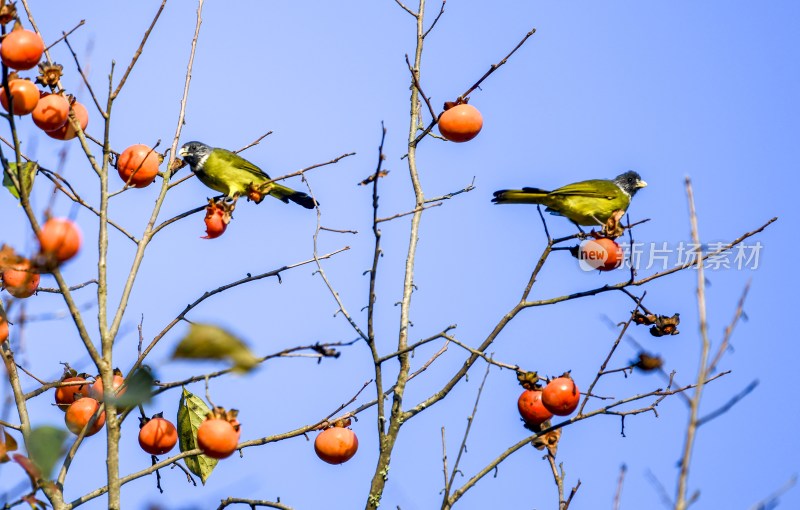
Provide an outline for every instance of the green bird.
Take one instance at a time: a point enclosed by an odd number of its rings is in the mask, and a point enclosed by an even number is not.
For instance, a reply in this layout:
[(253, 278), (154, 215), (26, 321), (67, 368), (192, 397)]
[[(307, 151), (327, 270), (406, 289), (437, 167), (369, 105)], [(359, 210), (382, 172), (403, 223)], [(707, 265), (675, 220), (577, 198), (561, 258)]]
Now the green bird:
[(611, 180), (607, 179), (596, 179), (572, 183), (551, 191), (527, 187), (520, 190), (501, 190), (495, 192), (492, 202), (499, 204), (510, 203), (525, 203), (546, 205), (546, 211), (552, 214), (564, 216), (577, 225), (589, 226), (604, 225), (616, 211), (626, 211), (635, 193), (647, 185), (635, 171), (628, 171)]
[(307, 194), (271, 181), (269, 175), (253, 164), (235, 153), (221, 148), (213, 148), (201, 142), (193, 141), (183, 145), (179, 151), (179, 156), (189, 165), (191, 170), (199, 179), (206, 186), (225, 195), (231, 200), (235, 200), (244, 195), (260, 204), (265, 195), (270, 195), (286, 203), (293, 202), (311, 210), (318, 204)]

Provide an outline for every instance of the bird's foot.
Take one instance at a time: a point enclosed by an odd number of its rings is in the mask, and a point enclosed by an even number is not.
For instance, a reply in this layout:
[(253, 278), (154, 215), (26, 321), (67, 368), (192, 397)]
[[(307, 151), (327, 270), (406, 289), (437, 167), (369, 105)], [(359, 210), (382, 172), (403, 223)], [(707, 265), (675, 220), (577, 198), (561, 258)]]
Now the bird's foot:
[(617, 210), (610, 216), (605, 224), (604, 224), (601, 232), (605, 236), (612, 239), (622, 236), (625, 229), (621, 222), (622, 217), (626, 212), (622, 210)]
[(247, 193), (247, 197), (248, 201), (253, 201), (257, 204), (260, 204), (263, 200), (269, 193), (273, 187), (271, 183), (265, 183), (258, 186), (252, 183), (248, 187)]

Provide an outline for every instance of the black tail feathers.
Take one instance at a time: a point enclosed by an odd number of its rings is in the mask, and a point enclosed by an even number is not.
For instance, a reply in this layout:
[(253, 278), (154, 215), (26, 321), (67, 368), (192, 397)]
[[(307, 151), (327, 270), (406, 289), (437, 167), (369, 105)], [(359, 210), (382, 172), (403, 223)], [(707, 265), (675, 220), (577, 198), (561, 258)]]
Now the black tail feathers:
[(292, 194), (286, 196), (284, 202), (288, 203), (287, 199), (305, 208), (310, 209), (316, 208), (314, 207), (320, 204), (315, 201), (312, 197), (305, 193), (296, 191)]

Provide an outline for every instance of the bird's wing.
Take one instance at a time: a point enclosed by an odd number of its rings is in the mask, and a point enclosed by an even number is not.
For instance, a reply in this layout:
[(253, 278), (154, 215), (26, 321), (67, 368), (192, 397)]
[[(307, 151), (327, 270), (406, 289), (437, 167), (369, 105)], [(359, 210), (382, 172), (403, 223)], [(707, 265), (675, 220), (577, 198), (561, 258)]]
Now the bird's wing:
[(550, 195), (575, 196), (598, 198), (604, 198), (612, 200), (618, 197), (621, 192), (620, 188), (612, 181), (600, 179), (582, 181), (566, 185), (551, 192)]
[(270, 179), (268, 174), (247, 160), (235, 153), (224, 149), (215, 149), (222, 161), (235, 168), (240, 169), (260, 178)]

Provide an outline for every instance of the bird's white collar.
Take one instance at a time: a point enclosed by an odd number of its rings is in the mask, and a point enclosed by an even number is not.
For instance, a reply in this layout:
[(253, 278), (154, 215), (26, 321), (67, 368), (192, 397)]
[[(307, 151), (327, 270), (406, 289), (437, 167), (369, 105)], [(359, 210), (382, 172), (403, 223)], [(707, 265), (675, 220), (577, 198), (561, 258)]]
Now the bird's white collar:
[(210, 152), (200, 158), (197, 162), (196, 167), (198, 170), (202, 170), (204, 167), (205, 163), (209, 157), (211, 153)]

